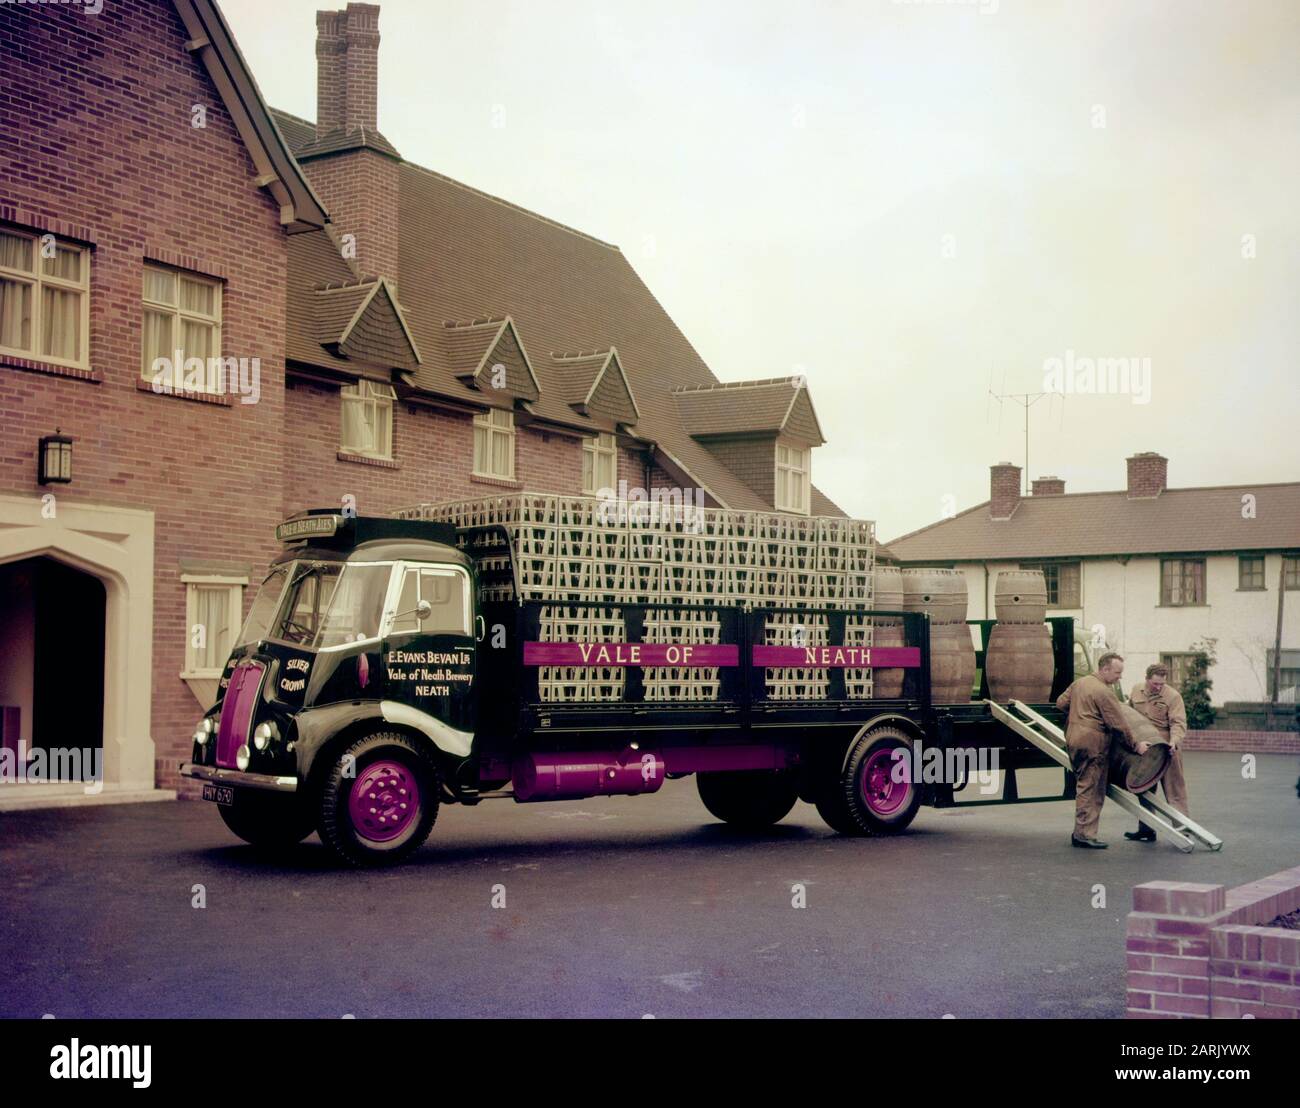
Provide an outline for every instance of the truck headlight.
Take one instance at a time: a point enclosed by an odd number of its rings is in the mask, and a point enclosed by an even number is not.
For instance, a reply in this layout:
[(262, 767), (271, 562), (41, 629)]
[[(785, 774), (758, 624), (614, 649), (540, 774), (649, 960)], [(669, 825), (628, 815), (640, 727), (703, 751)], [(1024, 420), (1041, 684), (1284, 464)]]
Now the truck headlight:
[(211, 718), (205, 718), (198, 725), (193, 735), (193, 741), (200, 746), (205, 746), (215, 729)]
[(255, 730), (253, 736), (253, 743), (258, 751), (264, 751), (274, 741), (278, 738), (278, 728), (273, 722), (262, 722)]

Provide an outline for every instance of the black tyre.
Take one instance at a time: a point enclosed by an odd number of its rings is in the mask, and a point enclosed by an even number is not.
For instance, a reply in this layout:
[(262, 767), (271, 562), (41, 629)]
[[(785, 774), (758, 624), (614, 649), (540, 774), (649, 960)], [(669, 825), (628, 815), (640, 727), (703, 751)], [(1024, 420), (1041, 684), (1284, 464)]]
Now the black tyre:
[(238, 790), (235, 805), (218, 807), (221, 818), (231, 832), (252, 846), (262, 849), (280, 849), (295, 846), (315, 830), (311, 813), (297, 796), (286, 796)]
[(840, 834), (848, 836), (862, 836), (868, 833), (867, 828), (855, 821), (849, 812), (841, 786), (839, 768), (829, 775), (823, 788), (814, 801), (818, 813), (827, 825)]
[(319, 798), (317, 828), (322, 841), (347, 863), (356, 866), (392, 865), (404, 859), (425, 842), (435, 822), (440, 802), (441, 781), (437, 766), (427, 752), (404, 733), (378, 732), (365, 735), (338, 752), (325, 775)]
[(746, 830), (762, 829), (777, 823), (791, 811), (797, 799), (797, 787), (794, 775), (786, 771), (739, 771), (735, 772), (697, 772), (697, 785), (701, 800), (710, 813), (724, 822)]
[[(857, 738), (851, 747), (831, 803), (835, 816), (844, 820), (850, 834), (897, 834), (905, 830), (915, 817), (921, 802), (921, 785), (911, 780), (911, 753), (914, 743), (907, 733), (894, 726), (879, 726)], [(907, 753), (907, 773), (896, 772), (899, 750)]]

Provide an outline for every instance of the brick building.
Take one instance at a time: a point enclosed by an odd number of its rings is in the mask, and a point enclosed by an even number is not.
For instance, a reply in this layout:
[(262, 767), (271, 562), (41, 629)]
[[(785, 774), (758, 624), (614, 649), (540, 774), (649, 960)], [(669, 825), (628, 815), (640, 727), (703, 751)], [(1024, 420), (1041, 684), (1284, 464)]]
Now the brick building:
[[(811, 449), (824, 442), (803, 380), (781, 379), (721, 385), (615, 247), (405, 161), (377, 127), (378, 7), (359, 3), (317, 15), (318, 115), (314, 123), (268, 108), (212, 0), (119, 0), (95, 14), (74, 6), (0, 5), (0, 60), (10, 92), (0, 102), (0, 712), (0, 733), (7, 748), (102, 747), (106, 798), (148, 798), (178, 787), (176, 768), (269, 555), (275, 523), (300, 507), (339, 504), (377, 515), (411, 503), (524, 489), (579, 494), (626, 487), (679, 489), (709, 505), (841, 516), (811, 482)], [(82, 800), (82, 788), (49, 784), (37, 792), (0, 788), (0, 807)], [(66, 476), (46, 450), (72, 454)]]
[(1021, 468), (1008, 462), (991, 466), (989, 501), (889, 542), (890, 555), (901, 566), (947, 566), (962, 569), (968, 580), (968, 619), (993, 618), (997, 572), (1029, 568), (1043, 569), (1049, 587), (1049, 614), (1074, 617), (1097, 641), (1126, 655), (1126, 690), (1154, 661), (1169, 664), (1174, 681), (1180, 682), (1197, 640), (1217, 639), (1217, 661), (1210, 671), (1215, 705), (1267, 701), (1273, 693), (1274, 647), (1281, 598), (1280, 719), (1293, 728), (1300, 675), (1300, 482), (1195, 488), (1169, 488), (1167, 459), (1152, 451), (1128, 457), (1126, 487), (1118, 491), (1066, 493), (1064, 482), (1052, 476), (1033, 480), (1030, 496), (1021, 496)]

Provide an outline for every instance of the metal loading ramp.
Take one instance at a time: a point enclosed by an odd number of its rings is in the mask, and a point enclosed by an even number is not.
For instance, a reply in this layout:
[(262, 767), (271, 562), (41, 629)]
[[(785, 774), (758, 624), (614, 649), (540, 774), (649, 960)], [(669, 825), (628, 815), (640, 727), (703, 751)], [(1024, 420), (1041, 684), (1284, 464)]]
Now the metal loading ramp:
[[(1222, 840), (1156, 795), (1156, 788), (1140, 796), (1108, 782), (1107, 797), (1161, 834), (1171, 838), (1182, 852), (1192, 852), (1198, 843), (1212, 851), (1219, 851), (1224, 844)], [(1073, 772), (1071, 760), (1066, 749), (1065, 736), (1059, 727), (1021, 701), (1013, 700), (1009, 709), (989, 700), (985, 700), (993, 717), (1049, 756), (1068, 772)]]

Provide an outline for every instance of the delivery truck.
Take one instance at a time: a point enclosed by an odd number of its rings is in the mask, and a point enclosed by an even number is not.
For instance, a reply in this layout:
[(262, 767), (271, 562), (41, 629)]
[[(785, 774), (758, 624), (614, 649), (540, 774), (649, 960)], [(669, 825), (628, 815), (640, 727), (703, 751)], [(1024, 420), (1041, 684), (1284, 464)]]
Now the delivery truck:
[[(843, 835), (892, 835), (905, 831), (921, 807), (1070, 799), (1074, 782), (1067, 771), (1048, 795), (1020, 795), (1017, 771), (1064, 767), (1058, 741), (1043, 738), (1061, 719), (1052, 702), (1073, 678), (1073, 621), (1051, 620), (1052, 679), (1048, 697), (1013, 714), (980, 698), (938, 705), (932, 697), (931, 612), (869, 608), (870, 596), (842, 601), (747, 593), (739, 603), (720, 593), (628, 589), (609, 577), (609, 566), (673, 566), (661, 550), (636, 563), (629, 537), (618, 550), (580, 560), (603, 580), (557, 581), (537, 543), (559, 550), (556, 534), (490, 522), (461, 527), (452, 519), (365, 517), (322, 508), (301, 513), (276, 528), (282, 550), (262, 583), (220, 678), (216, 702), (198, 723), (182, 775), (198, 782), (232, 833), (256, 847), (281, 849), (315, 833), (346, 864), (369, 866), (397, 863), (425, 843), (442, 805), (504, 800), (525, 804), (593, 797), (654, 795), (670, 780), (694, 775), (703, 805), (714, 817), (744, 829), (762, 829), (784, 818), (800, 800), (813, 804), (828, 825)], [(997, 793), (969, 788), (970, 766), (996, 766)], [(587, 519), (590, 533), (636, 535), (638, 526)], [(876, 622), (896, 629), (885, 646), (871, 640)], [(725, 546), (694, 557), (717, 565)]]

